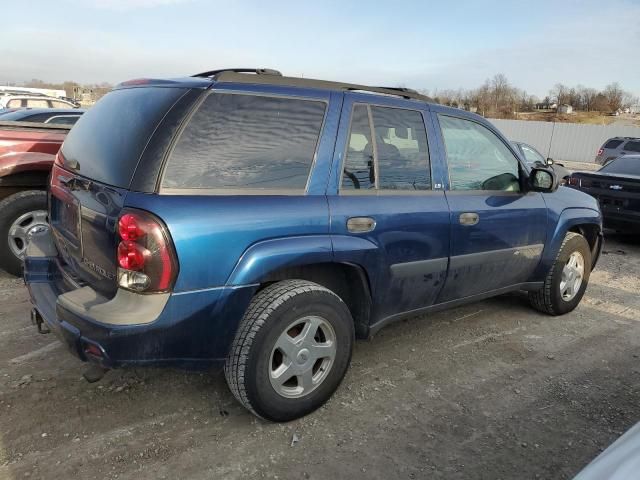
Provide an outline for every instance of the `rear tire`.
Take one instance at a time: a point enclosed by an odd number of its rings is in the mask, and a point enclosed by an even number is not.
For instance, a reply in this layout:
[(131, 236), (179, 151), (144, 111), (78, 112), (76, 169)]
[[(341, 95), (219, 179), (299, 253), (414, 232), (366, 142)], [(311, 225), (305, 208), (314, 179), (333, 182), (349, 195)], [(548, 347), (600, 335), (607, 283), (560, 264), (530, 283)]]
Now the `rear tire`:
[(575, 309), (580, 302), (586, 290), (591, 270), (592, 260), (590, 247), (586, 239), (578, 233), (568, 232), (565, 237), (554, 262), (545, 280), (543, 288), (537, 291), (529, 293), (529, 299), (532, 306), (541, 312), (555, 316), (567, 313)]
[(22, 275), (24, 251), (29, 234), (34, 229), (47, 225), (47, 195), (45, 191), (29, 190), (11, 195), (0, 202), (0, 268), (13, 275), (18, 276)]
[(284, 280), (268, 286), (255, 295), (240, 324), (225, 365), (225, 376), (231, 391), (241, 404), (257, 416), (273, 421), (289, 421), (303, 416), (317, 409), (329, 399), (342, 381), (350, 362), (355, 335), (352, 317), (344, 302), (333, 292), (317, 284), (302, 280)]

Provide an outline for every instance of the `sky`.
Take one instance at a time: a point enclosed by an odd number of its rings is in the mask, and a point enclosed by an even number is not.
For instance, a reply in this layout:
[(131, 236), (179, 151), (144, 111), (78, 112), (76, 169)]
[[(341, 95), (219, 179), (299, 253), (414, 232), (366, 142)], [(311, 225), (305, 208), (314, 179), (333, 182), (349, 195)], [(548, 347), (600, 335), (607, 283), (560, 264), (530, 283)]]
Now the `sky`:
[(0, 83), (25, 81), (36, 78), (51, 82), (73, 80), (81, 83), (118, 82), (133, 78), (184, 76), (220, 67), (266, 67), (281, 70), (284, 74), (375, 85), (400, 86), (429, 90), (474, 88), (496, 73), (504, 73), (512, 84), (542, 98), (558, 82), (573, 86), (579, 84), (600, 89), (613, 81), (640, 97), (640, 0), (605, 0), (467, 1), (378, 1), (196, 0), (3, 0), (0, 34)]

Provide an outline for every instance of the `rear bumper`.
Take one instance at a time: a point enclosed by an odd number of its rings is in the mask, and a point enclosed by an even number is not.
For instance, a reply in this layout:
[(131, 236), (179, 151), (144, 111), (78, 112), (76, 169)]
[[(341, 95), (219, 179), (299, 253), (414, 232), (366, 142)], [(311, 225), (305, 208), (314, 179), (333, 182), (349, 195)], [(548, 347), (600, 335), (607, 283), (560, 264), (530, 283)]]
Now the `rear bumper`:
[(25, 281), (34, 308), (52, 332), (56, 334), (78, 358), (109, 368), (137, 365), (162, 365), (192, 368), (203, 368), (223, 362), (235, 335), (237, 326), (255, 291), (256, 286), (224, 287), (168, 294), (141, 295), (119, 290), (114, 298), (103, 297), (88, 287), (80, 287), (67, 277), (62, 270), (49, 232), (44, 232), (33, 237), (28, 247), (25, 263)]

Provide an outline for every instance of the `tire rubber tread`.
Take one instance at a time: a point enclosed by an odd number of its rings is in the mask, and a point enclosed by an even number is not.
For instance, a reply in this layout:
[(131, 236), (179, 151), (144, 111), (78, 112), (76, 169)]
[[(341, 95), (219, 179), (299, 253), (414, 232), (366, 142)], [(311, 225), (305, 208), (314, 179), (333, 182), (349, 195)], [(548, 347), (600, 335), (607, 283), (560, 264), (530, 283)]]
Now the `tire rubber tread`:
[(568, 232), (565, 237), (558, 251), (558, 253), (545, 279), (543, 288), (537, 291), (529, 292), (529, 301), (534, 308), (546, 314), (554, 316), (560, 314), (554, 308), (551, 295), (552, 295), (554, 268), (558, 261), (567, 243), (572, 239), (576, 237), (581, 237), (580, 234), (573, 232)]
[(265, 324), (272, 313), (285, 302), (298, 295), (310, 292), (319, 291), (331, 294), (341, 302), (343, 301), (332, 291), (315, 283), (304, 280), (293, 280), (281, 281), (268, 286), (256, 294), (251, 302), (240, 323), (224, 367), (225, 378), (232, 393), (241, 404), (255, 415), (262, 418), (252, 406), (247, 394), (245, 384), (245, 369), (248, 362), (250, 348), (257, 333)]
[(4, 269), (9, 273), (18, 276), (20, 276), (21, 264), (15, 265), (18, 260), (10, 250), (7, 237), (9, 228), (14, 221), (24, 212), (20, 212), (24, 203), (43, 201), (43, 209), (47, 210), (47, 192), (40, 190), (26, 190), (11, 195), (0, 201), (0, 235), (2, 235), (2, 242), (0, 246), (0, 268)]

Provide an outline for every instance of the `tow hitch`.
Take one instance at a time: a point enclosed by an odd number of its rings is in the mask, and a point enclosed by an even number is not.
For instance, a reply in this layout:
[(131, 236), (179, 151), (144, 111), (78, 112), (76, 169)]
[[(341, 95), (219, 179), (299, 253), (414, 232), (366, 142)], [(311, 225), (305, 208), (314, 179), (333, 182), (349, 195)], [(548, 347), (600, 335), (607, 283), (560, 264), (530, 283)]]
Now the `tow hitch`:
[(34, 307), (31, 311), (31, 319), (32, 323), (36, 326), (40, 334), (47, 334), (51, 332), (51, 331), (48, 327), (39, 313)]

